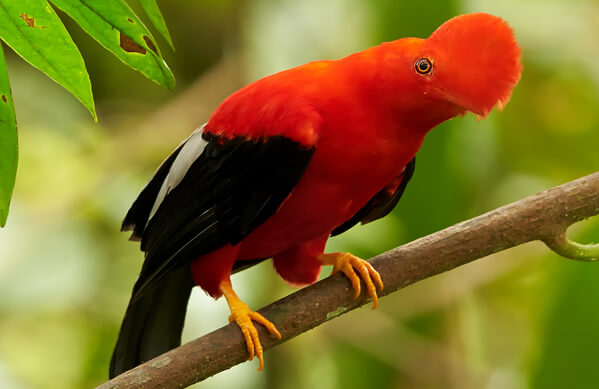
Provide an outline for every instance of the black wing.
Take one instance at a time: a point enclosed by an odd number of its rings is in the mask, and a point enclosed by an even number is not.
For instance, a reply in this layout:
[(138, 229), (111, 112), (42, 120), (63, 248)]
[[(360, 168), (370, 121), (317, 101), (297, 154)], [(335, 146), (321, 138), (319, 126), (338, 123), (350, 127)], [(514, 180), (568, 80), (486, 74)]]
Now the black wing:
[(127, 213), (122, 223), (121, 231), (133, 231), (130, 240), (140, 240), (152, 209), (162, 185), (168, 174), (174, 161), (177, 157), (183, 145), (182, 143), (168, 158), (164, 160), (157, 170), (154, 175), (138, 196)]
[(199, 256), (228, 244), (237, 244), (250, 232), (269, 218), (293, 190), (306, 168), (314, 151), (282, 136), (277, 136), (252, 140), (245, 138), (225, 139), (219, 136), (203, 133), (202, 138), (207, 142), (200, 155), (191, 163), (181, 181), (168, 192), (149, 220), (141, 236), (141, 249), (146, 252), (146, 258), (134, 290), (134, 295), (141, 295), (141, 291), (179, 266), (190, 262)]
[[(406, 166), (401, 174), (387, 186), (372, 197), (367, 204), (363, 207), (351, 218), (333, 230), (330, 236), (335, 236), (346, 231), (359, 222), (365, 224), (383, 217), (387, 215), (396, 206), (413, 174), (415, 167), (415, 158), (413, 158)], [(399, 184), (396, 183), (400, 180)]]

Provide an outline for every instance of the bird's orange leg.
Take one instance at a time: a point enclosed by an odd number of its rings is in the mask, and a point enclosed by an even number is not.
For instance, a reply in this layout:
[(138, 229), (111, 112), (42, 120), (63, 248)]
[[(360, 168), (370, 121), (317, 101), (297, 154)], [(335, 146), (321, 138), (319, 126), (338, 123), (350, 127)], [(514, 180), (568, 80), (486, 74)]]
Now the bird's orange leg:
[[(327, 254), (322, 254), (317, 258), (325, 265), (333, 265), (333, 270), (331, 275), (341, 271), (348, 277), (355, 291), (354, 299), (358, 297), (361, 291), (361, 284), (360, 279), (364, 280), (368, 293), (373, 301), (373, 310), (378, 306), (378, 298), (375, 283), (381, 291), (384, 288), (382, 280), (378, 272), (368, 262), (349, 253), (331, 253)], [(359, 274), (356, 274), (356, 269)]]
[(262, 370), (264, 364), (263, 359), (263, 348), (259, 339), (258, 333), (252, 321), (256, 321), (266, 327), (270, 333), (281, 339), (281, 335), (274, 325), (260, 314), (249, 309), (248, 305), (243, 302), (235, 293), (232, 288), (230, 280), (228, 279), (223, 281), (219, 284), (219, 288), (225, 297), (229, 306), (231, 313), (229, 318), (229, 322), (235, 321), (241, 330), (246, 342), (249, 355), (248, 360), (252, 360), (255, 354), (259, 361), (259, 366), (258, 371)]

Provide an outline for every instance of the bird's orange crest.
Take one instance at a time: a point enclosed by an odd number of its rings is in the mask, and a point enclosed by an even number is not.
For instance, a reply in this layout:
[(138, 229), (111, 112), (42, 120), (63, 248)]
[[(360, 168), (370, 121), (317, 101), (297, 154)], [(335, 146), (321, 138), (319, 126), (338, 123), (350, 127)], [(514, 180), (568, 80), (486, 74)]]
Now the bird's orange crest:
[(501, 18), (483, 13), (478, 13), (458, 16), (449, 20), (439, 27), (424, 43), (423, 48), (430, 50), (435, 61), (435, 83), (437, 89), (453, 102), (482, 117), (488, 115), (495, 106), (501, 111), (510, 99), (513, 89), (520, 79), (522, 68), (520, 60), (521, 50), (516, 41), (512, 28)]

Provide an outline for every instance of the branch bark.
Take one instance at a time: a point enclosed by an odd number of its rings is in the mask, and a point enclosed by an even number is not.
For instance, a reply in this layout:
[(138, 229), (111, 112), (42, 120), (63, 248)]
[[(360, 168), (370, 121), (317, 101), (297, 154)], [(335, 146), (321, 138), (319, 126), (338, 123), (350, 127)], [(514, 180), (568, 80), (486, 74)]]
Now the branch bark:
[[(386, 286), (379, 296), (387, 295), (416, 282), (502, 250), (535, 240), (542, 240), (553, 250), (574, 259), (591, 260), (588, 256), (581, 256), (580, 251), (586, 246), (573, 243), (565, 238), (565, 231), (571, 224), (592, 216), (599, 214), (599, 172), (523, 199), (404, 245), (373, 258), (370, 262), (379, 272)], [(142, 386), (147, 389), (154, 388), (179, 388), (193, 384), (247, 360), (245, 341), (235, 324), (230, 324), (147, 362), (101, 385), (97, 389), (133, 388)], [(273, 322), (282, 334), (282, 340), (275, 339), (261, 326), (257, 326), (260, 338), (265, 350), (273, 347), (340, 315), (367, 303), (369, 299), (364, 294), (355, 300), (349, 282), (343, 275), (337, 274), (296, 292), (260, 310), (260, 312)], [(592, 254), (596, 253), (596, 246), (589, 246)]]

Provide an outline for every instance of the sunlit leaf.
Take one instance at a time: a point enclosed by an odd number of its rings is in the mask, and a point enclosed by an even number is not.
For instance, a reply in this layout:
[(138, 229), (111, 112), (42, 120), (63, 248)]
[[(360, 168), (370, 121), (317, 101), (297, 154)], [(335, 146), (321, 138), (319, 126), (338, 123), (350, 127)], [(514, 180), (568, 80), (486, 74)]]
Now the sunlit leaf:
[(136, 15), (123, 0), (52, 0), (50, 1), (71, 17), (91, 36), (126, 64), (139, 71), (153, 81), (169, 89), (174, 86), (174, 76), (164, 61), (154, 38)]
[(139, 0), (142, 7), (148, 16), (153, 25), (174, 50), (174, 46), (171, 37), (165, 22), (162, 14), (157, 4), (157, 0)]
[(0, 1), (0, 38), (7, 43), (10, 47), (27, 61), (64, 87), (82, 102), (89, 110), (96, 120), (96, 115), (90, 81), (82, 56), (58, 16), (46, 0), (21, 0), (17, 1)]
[(18, 153), (17, 132), (14, 107), (2, 46), (0, 43), (0, 226), (4, 226), (6, 222), (10, 202), (15, 181)]

